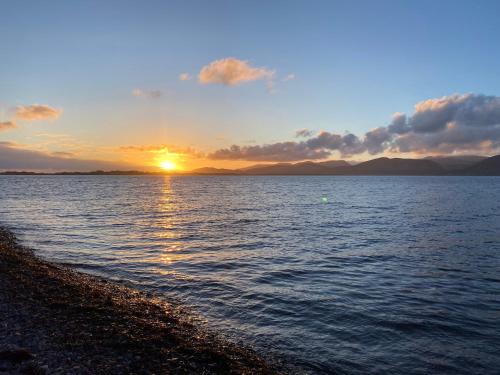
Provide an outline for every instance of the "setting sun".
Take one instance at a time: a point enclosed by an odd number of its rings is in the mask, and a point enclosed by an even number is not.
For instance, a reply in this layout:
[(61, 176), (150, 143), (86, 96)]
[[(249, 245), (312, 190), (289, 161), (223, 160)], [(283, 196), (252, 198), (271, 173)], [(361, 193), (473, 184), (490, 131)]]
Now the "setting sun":
[(173, 170), (177, 168), (176, 165), (176, 164), (169, 160), (165, 160), (160, 163), (160, 168), (162, 168), (164, 170)]

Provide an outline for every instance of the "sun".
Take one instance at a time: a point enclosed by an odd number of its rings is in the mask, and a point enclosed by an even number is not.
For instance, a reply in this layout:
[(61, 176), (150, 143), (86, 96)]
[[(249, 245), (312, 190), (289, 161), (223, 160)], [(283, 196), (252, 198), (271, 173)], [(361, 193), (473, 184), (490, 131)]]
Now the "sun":
[(176, 169), (177, 167), (175, 163), (169, 160), (164, 160), (158, 165), (164, 170), (171, 171)]

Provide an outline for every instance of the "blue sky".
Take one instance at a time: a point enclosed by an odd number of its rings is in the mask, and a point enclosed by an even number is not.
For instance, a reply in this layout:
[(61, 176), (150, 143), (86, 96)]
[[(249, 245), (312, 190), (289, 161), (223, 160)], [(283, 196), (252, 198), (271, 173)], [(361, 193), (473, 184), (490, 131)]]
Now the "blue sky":
[[(500, 27), (500, 1), (401, 1), (95, 1), (3, 1), (0, 16), (0, 44), (3, 48), (0, 63), (0, 121), (10, 121), (14, 107), (43, 104), (63, 111), (57, 119), (18, 122), (22, 125), (0, 133), (0, 141), (11, 142), (42, 152), (68, 151), (82, 158), (127, 160), (128, 156), (113, 151), (120, 146), (165, 144), (194, 148), (206, 153), (235, 144), (243, 146), (294, 140), (295, 130), (304, 128), (341, 134), (351, 132), (360, 137), (369, 130), (390, 124), (394, 112), (413, 113), (415, 104), (424, 100), (456, 94), (474, 93), (497, 96), (500, 85), (498, 70)], [(196, 78), (201, 68), (214, 61), (231, 57), (244, 61), (253, 67), (262, 67), (274, 72), (272, 93), (267, 89), (265, 79), (233, 86), (199, 83)], [(131, 95), (133, 89), (161, 91), (161, 98), (138, 97)], [(65, 137), (73, 141), (63, 145), (49, 142), (39, 134)], [(189, 81), (180, 81), (178, 75), (185, 72), (194, 77)], [(284, 78), (292, 74), (296, 78), (283, 82)]]

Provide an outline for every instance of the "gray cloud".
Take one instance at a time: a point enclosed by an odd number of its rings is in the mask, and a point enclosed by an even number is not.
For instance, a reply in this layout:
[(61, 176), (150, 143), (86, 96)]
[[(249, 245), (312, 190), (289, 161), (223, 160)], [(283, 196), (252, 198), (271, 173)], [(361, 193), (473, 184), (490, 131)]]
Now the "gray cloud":
[(393, 137), (391, 144), (385, 145), (393, 151), (427, 153), (476, 152), (490, 153), (497, 152), (500, 144), (500, 97), (477, 94), (466, 94), (460, 95), (456, 94), (450, 96), (422, 101), (416, 105), (414, 114), (409, 117), (400, 113), (395, 114), (391, 123), (387, 128)]
[(364, 152), (366, 148), (364, 144), (356, 135), (349, 133), (349, 134), (342, 136), (342, 143), (340, 147), (336, 149), (340, 152), (342, 156), (349, 156), (360, 153)]
[(77, 171), (81, 172), (99, 170), (126, 170), (137, 169), (137, 166), (124, 163), (119, 163), (96, 160), (88, 160), (72, 158), (70, 153), (46, 153), (23, 148), (16, 144), (11, 142), (0, 142), (0, 170), (17, 170), (40, 171)]
[(402, 114), (396, 114), (391, 125), (389, 127), (397, 133), (400, 134), (411, 131), (418, 133), (430, 133), (444, 130), (448, 124), (455, 123), (461, 126), (480, 127), (486, 127), (500, 124), (500, 97), (470, 94), (456, 95), (422, 101), (415, 106), (415, 113), (411, 116), (407, 118)]
[(305, 142), (309, 148), (313, 150), (319, 150), (338, 151), (341, 155), (346, 156), (361, 153), (365, 151), (365, 147), (362, 141), (355, 135), (350, 133), (345, 135), (341, 135), (324, 131), (322, 131), (315, 137), (309, 139)]
[(393, 151), (405, 152), (432, 153), (446, 154), (456, 152), (476, 152), (488, 154), (497, 152), (500, 148), (500, 126), (478, 128), (474, 129), (459, 125), (451, 125), (441, 132), (421, 134), (422, 133), (408, 133), (395, 139), (392, 146)]
[(302, 137), (307, 138), (312, 136), (313, 135), (313, 131), (309, 130), (310, 129), (302, 128), (304, 129), (300, 129), (295, 132), (295, 137), (298, 138)]
[(313, 160), (324, 159), (330, 156), (333, 151), (338, 151), (343, 156), (349, 156), (364, 152), (366, 148), (365, 144), (356, 136), (352, 134), (341, 135), (322, 131), (317, 136), (301, 142), (281, 142), (270, 144), (251, 146), (244, 146), (234, 145), (228, 148), (218, 150), (208, 155), (208, 158), (219, 160), (238, 160), (261, 161), (277, 161), (281, 162), (288, 161)]
[(363, 144), (367, 152), (373, 155), (377, 154), (382, 152), (389, 146), (392, 139), (392, 136), (389, 130), (385, 127), (380, 127), (366, 133), (364, 138)]
[(389, 132), (395, 134), (403, 134), (409, 132), (411, 129), (407, 121), (407, 118), (405, 114), (397, 112), (393, 116), (392, 121), (387, 127)]

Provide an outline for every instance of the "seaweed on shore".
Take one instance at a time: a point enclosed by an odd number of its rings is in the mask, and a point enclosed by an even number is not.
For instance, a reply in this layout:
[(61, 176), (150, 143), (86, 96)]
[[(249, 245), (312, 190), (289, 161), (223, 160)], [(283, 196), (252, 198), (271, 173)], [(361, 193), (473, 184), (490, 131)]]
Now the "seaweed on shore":
[(250, 349), (235, 345), (206, 332), (185, 316), (181, 307), (161, 300), (147, 297), (144, 293), (43, 260), (35, 256), (32, 251), (20, 246), (12, 233), (0, 228), (0, 333), (0, 372), (35, 374), (269, 374), (281, 373), (277, 366), (266, 361)]

